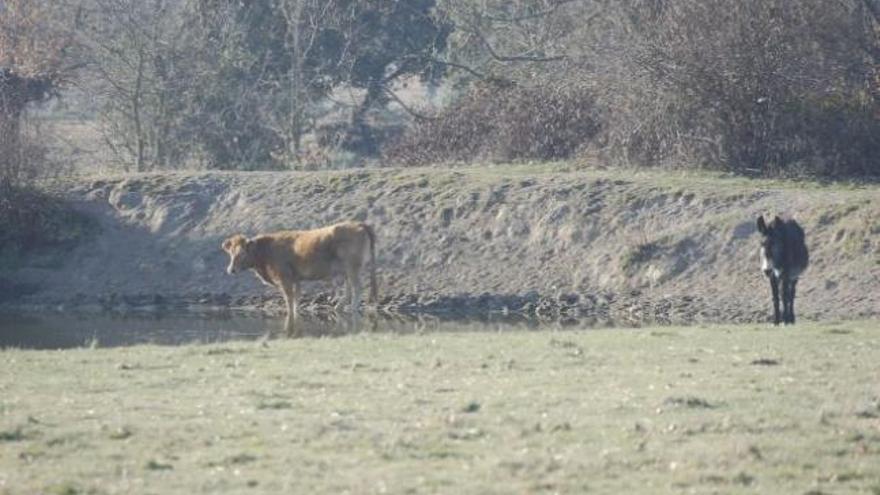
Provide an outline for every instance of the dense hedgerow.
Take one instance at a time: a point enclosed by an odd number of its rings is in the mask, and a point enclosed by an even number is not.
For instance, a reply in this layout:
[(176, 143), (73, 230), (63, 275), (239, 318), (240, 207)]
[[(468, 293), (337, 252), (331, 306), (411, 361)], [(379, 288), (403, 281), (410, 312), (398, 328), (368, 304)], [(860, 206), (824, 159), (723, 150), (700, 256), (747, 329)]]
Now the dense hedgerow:
[(415, 165), (455, 161), (494, 161), (553, 160), (570, 158), (590, 143), (599, 130), (595, 104), (587, 91), (574, 85), (553, 87), (531, 87), (499, 81), (477, 83), (462, 97), (429, 118), (417, 122), (401, 136), (385, 147), (384, 156), (392, 164)]
[(61, 199), (48, 195), (30, 187), (16, 186), (9, 183), (0, 181), (0, 252), (25, 251), (46, 247), (71, 245), (87, 237), (97, 229), (97, 224), (93, 219), (73, 209)]

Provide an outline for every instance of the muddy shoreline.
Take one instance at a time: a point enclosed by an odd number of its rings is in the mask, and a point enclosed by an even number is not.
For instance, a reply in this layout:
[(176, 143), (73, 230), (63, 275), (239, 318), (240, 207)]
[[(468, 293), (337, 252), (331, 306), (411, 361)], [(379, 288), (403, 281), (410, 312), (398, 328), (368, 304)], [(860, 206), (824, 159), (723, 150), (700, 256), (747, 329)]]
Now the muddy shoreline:
[[(546, 321), (620, 325), (767, 322), (770, 314), (769, 290), (757, 267), (754, 219), (757, 214), (785, 213), (795, 216), (806, 229), (812, 263), (799, 285), (798, 317), (809, 320), (864, 318), (880, 315), (880, 208), (878, 187), (840, 188), (813, 185), (796, 189), (787, 184), (660, 173), (583, 170), (546, 166), (481, 169), (387, 169), (345, 172), (205, 173), (143, 174), (97, 179), (77, 178), (48, 183), (45, 189), (61, 196), (100, 225), (95, 236), (75, 247), (31, 254), (10, 267), (0, 266), (0, 309), (7, 311), (90, 311), (94, 312), (233, 311), (277, 315), (282, 313), (281, 297), (250, 274), (227, 276), (220, 240), (233, 233), (253, 234), (281, 229), (309, 228), (345, 219), (368, 221), (378, 232), (379, 311), (392, 315), (428, 315), (451, 319), (506, 315)], [(316, 313), (331, 311), (341, 290), (339, 282), (306, 284), (301, 308)]]
[[(380, 297), (379, 304), (365, 306), (362, 311), (390, 318), (414, 319), (428, 317), (446, 321), (473, 321), (494, 320), (527, 321), (589, 327), (696, 324), (701, 323), (757, 323), (768, 321), (769, 315), (759, 310), (735, 311), (731, 308), (711, 308), (706, 301), (693, 297), (669, 298), (649, 300), (637, 291), (620, 296), (610, 293), (595, 295), (564, 294), (551, 298), (534, 293), (522, 295), (498, 294), (419, 295), (407, 294)], [(233, 298), (226, 294), (206, 294), (186, 296), (166, 296), (155, 294), (134, 294), (95, 299), (80, 297), (65, 302), (29, 304), (0, 304), (0, 313), (55, 313), (70, 312), (80, 314), (110, 313), (123, 315), (179, 313), (183, 312), (209, 315), (221, 313), (250, 315), (259, 314), (269, 317), (282, 317), (285, 310), (279, 296), (265, 294)], [(337, 298), (326, 293), (303, 297), (300, 304), (301, 311), (308, 316), (343, 315), (350, 311), (337, 306)], [(872, 314), (856, 315), (869, 318)]]

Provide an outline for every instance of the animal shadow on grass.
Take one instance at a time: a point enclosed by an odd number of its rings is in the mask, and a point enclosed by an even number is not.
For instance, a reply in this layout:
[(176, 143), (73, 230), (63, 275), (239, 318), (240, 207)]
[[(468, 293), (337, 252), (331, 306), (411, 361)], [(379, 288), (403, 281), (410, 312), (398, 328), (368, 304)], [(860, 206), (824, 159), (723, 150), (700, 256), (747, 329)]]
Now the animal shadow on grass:
[(759, 358), (754, 360), (749, 364), (759, 366), (776, 366), (780, 365), (780, 361), (775, 359), (767, 358)]
[(664, 400), (664, 405), (682, 407), (694, 409), (714, 409), (719, 407), (702, 398), (694, 396), (677, 396), (675, 397), (670, 397)]

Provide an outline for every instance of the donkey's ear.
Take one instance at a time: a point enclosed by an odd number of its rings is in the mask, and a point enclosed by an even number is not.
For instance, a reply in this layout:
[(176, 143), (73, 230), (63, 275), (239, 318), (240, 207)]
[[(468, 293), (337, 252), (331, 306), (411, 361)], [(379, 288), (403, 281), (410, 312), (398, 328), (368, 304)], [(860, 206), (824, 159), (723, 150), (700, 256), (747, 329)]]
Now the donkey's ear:
[(760, 215), (757, 220), (757, 228), (759, 232), (760, 233), (766, 235), (767, 231), (767, 226), (764, 220), (763, 215)]

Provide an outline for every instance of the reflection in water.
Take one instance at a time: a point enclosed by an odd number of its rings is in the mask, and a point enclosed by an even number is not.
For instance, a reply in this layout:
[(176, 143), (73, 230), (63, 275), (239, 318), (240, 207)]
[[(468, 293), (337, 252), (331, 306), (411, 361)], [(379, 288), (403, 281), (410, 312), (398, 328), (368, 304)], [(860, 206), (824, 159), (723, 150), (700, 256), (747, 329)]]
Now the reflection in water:
[(450, 319), (427, 315), (413, 315), (363, 314), (355, 324), (349, 315), (332, 313), (299, 315), (292, 335), (284, 330), (284, 319), (225, 312), (207, 313), (140, 313), (120, 314), (34, 313), (0, 314), (0, 348), (57, 349), (94, 346), (99, 347), (115, 347), (142, 344), (175, 345), (269, 338), (312, 337), (336, 337), (353, 333), (370, 332), (418, 333), (438, 331), (503, 331), (553, 328), (561, 325), (542, 323), (519, 316), (488, 315), (482, 318)]

